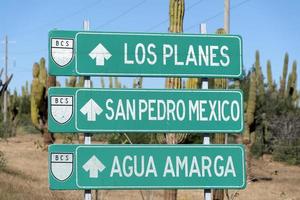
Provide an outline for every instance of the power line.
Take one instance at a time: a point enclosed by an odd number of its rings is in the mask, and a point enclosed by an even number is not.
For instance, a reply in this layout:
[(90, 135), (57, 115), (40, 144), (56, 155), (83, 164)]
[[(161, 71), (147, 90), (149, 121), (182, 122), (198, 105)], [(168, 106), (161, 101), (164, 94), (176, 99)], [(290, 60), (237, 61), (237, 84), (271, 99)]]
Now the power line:
[(142, 0), (144, 1), (141, 1), (138, 3), (134, 5), (128, 9), (124, 11), (119, 15), (111, 19), (100, 25), (95, 28), (96, 29), (98, 29), (111, 23), (115, 21), (121, 17), (127, 14), (133, 10), (134, 9), (138, 7), (146, 2), (146, 0)]
[[(185, 30), (189, 30), (197, 26), (199, 26), (199, 24), (204, 23), (206, 23), (217, 17), (221, 15), (223, 15), (224, 10), (223, 12), (223, 10), (216, 13), (216, 14), (212, 16), (207, 18), (199, 23), (192, 25), (185, 29)], [(230, 11), (237, 8), (250, 1), (252, 0), (245, 0), (239, 3), (234, 5), (229, 9)]]
[(52, 26), (59, 24), (66, 20), (70, 19), (74, 16), (80, 14), (80, 13), (89, 9), (103, 2), (102, 0), (96, 0), (98, 1), (93, 1), (92, 3), (85, 5), (87, 6), (82, 7), (77, 10), (66, 15), (60, 18), (54, 20), (54, 21), (46, 23), (40, 26), (30, 30), (23, 32), (22, 35), (31, 35), (27, 33), (30, 33), (35, 32), (45, 27)]
[(86, 10), (90, 9), (90, 8), (95, 6), (103, 2), (102, 0), (98, 0), (96, 1), (95, 1), (90, 4), (88, 4), (88, 5), (73, 12), (66, 16), (61, 18), (61, 19), (56, 20), (55, 24), (56, 23), (59, 23), (67, 19), (71, 18), (71, 17), (76, 15)]
[(49, 51), (46, 49), (36, 49), (38, 50), (26, 51), (21, 51), (9, 52), (12, 54), (20, 55), (33, 54), (43, 52), (43, 53)]
[[(156, 28), (169, 21), (169, 18), (166, 19), (155, 25), (147, 29), (146, 32), (150, 31)], [(200, 0), (196, 2), (190, 6), (187, 7), (185, 11), (186, 11), (190, 10), (199, 4), (203, 1), (205, 0)]]

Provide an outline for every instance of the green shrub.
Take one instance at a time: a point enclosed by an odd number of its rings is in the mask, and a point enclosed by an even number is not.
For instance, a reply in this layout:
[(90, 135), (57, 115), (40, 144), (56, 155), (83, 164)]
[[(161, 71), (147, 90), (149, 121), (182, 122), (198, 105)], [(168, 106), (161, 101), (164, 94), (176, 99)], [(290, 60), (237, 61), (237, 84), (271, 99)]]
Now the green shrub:
[(0, 118), (1, 122), (0, 120), (0, 138), (6, 138), (10, 137), (14, 135), (13, 127), (10, 122), (11, 121), (7, 121), (4, 125), (2, 118)]
[(1, 150), (0, 152), (0, 170), (4, 169), (6, 167), (7, 161), (4, 156), (4, 154)]
[[(113, 144), (122, 144), (122, 143), (126, 144), (130, 144), (130, 141), (134, 144), (153, 144), (157, 143), (156, 139), (155, 134), (134, 133), (133, 133), (129, 133), (128, 135), (127, 133), (128, 138), (123, 134), (111, 134), (111, 135), (108, 140), (108, 143)], [(130, 140), (129, 142), (128, 137)]]
[(292, 165), (299, 165), (300, 163), (300, 139), (296, 140), (291, 143), (290, 143), (286, 141), (280, 141), (280, 143), (274, 146), (273, 157), (274, 160), (277, 161), (282, 161)]

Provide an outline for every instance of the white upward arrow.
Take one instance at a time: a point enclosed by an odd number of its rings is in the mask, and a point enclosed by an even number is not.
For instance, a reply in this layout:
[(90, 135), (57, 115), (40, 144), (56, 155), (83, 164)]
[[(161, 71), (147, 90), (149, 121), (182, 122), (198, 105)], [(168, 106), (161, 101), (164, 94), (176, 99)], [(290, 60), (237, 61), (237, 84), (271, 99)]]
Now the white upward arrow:
[(102, 113), (103, 109), (92, 99), (90, 99), (80, 110), (82, 114), (87, 115), (87, 120), (90, 121), (96, 121), (96, 115), (100, 115)]
[(89, 170), (89, 177), (92, 178), (98, 178), (98, 171), (101, 172), (106, 168), (102, 162), (94, 155), (82, 166), (85, 171), (88, 172)]
[(92, 59), (96, 59), (96, 65), (99, 66), (103, 66), (105, 62), (105, 58), (107, 60), (112, 56), (108, 50), (100, 43), (89, 53), (89, 55)]

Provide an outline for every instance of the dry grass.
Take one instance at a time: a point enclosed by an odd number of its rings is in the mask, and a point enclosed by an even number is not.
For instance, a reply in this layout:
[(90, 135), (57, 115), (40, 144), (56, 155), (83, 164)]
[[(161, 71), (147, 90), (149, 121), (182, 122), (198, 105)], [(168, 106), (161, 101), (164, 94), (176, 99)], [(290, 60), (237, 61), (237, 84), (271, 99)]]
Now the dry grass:
[[(10, 200), (29, 199), (34, 200), (67, 199), (83, 199), (83, 191), (50, 191), (48, 188), (48, 179), (47, 174), (48, 170), (47, 157), (47, 152), (43, 152), (41, 149), (37, 149), (34, 143), (39, 140), (42, 144), (42, 140), (39, 135), (32, 135), (26, 134), (11, 138), (6, 141), (0, 141), (0, 151), (3, 151), (8, 162), (6, 168), (0, 172), (0, 200)], [(237, 190), (239, 191), (230, 190), (229, 193), (232, 197), (235, 193), (235, 199), (251, 200), (255, 199), (260, 200), (300, 200), (300, 166), (289, 166), (285, 164), (270, 161), (270, 159), (263, 160), (255, 160), (253, 170), (258, 177), (272, 177), (273, 181), (260, 181), (249, 184), (245, 190)], [(124, 200), (135, 199), (142, 199), (140, 191), (102, 191), (100, 200), (107, 199), (120, 199)], [(179, 200), (202, 199), (203, 195), (203, 190), (179, 190)], [(163, 199), (163, 191), (154, 191), (154, 199)], [(144, 190), (144, 195), (147, 193)]]

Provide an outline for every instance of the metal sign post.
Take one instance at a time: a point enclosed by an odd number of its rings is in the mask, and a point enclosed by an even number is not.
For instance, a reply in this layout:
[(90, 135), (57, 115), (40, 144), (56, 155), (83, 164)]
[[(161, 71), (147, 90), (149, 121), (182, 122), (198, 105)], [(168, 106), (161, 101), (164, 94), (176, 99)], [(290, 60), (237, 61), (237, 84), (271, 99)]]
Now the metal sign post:
[[(212, 197), (211, 193), (211, 189), (204, 189), (204, 200), (209, 200), (213, 199), (210, 197)], [(209, 145), (210, 143), (210, 139), (209, 134), (205, 134), (203, 140), (203, 144), (205, 145)], [(205, 89), (204, 90), (208, 89), (208, 79), (206, 78), (204, 79), (203, 80), (201, 89)], [(206, 28), (206, 24), (201, 24), (200, 26), (200, 30), (201, 34), (205, 34), (207, 33)]]
[[(91, 83), (90, 78), (89, 76), (85, 76), (84, 79), (84, 88), (91, 88)], [(91, 144), (91, 134), (87, 133), (84, 133), (84, 144), (88, 144), (87, 145)], [(84, 200), (92, 200), (92, 197), (91, 190), (84, 190)], [(85, 31), (89, 31), (90, 27), (90, 24), (88, 20), (84, 20), (83, 24), (84, 28)]]

